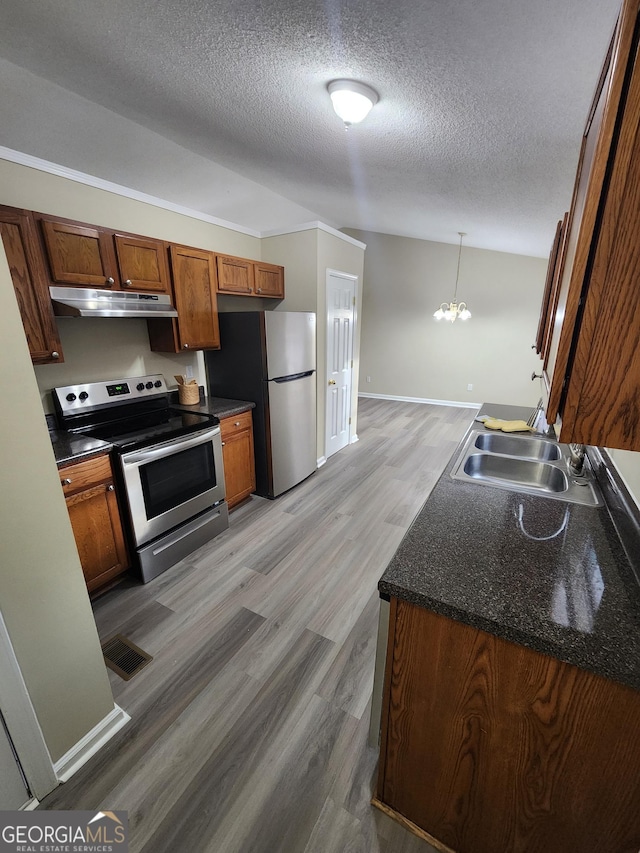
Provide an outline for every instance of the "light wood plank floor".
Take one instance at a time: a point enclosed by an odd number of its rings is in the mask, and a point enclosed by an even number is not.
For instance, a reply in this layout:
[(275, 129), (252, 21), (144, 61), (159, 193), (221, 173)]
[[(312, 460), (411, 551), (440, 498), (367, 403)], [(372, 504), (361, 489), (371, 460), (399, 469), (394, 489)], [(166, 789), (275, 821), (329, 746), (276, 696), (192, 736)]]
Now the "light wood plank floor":
[(93, 608), (101, 639), (120, 631), (155, 657), (152, 663), (128, 684), (109, 672), (116, 702), (131, 714), (132, 721), (74, 777), (51, 794), (40, 807), (51, 809), (128, 809), (132, 853), (360, 853), (425, 853), (434, 849), (370, 806), (378, 755), (367, 743), (378, 609), (377, 582), (413, 518), (427, 496), (474, 414), (470, 409), (360, 399), (359, 441), (336, 454), (311, 478), (274, 502), (255, 497), (232, 514), (230, 529), (147, 586), (127, 582), (98, 599)]

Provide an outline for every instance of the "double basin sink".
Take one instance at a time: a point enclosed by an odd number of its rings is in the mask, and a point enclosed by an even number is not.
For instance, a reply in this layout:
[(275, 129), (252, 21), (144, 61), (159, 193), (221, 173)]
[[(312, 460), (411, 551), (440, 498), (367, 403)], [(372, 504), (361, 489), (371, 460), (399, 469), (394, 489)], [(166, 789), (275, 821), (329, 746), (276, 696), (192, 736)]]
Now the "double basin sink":
[(582, 473), (578, 476), (571, 472), (567, 461), (570, 455), (568, 446), (543, 438), (500, 433), (490, 433), (481, 428), (471, 431), (451, 472), (453, 479), (575, 503), (596, 507), (603, 503), (587, 459)]

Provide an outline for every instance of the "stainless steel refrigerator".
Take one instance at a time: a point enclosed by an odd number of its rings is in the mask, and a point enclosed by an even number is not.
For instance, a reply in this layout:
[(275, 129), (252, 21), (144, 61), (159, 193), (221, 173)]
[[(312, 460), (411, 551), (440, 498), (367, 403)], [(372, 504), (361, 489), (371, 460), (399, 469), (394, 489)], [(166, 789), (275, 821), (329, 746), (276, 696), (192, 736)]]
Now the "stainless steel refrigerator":
[(254, 438), (256, 469), (256, 493), (273, 499), (303, 480), (316, 470), (316, 350), (315, 337), (316, 317), (314, 313), (299, 312), (260, 311), (223, 313), (219, 315), (221, 347), (220, 351), (208, 351), (205, 355), (210, 395), (254, 402)]

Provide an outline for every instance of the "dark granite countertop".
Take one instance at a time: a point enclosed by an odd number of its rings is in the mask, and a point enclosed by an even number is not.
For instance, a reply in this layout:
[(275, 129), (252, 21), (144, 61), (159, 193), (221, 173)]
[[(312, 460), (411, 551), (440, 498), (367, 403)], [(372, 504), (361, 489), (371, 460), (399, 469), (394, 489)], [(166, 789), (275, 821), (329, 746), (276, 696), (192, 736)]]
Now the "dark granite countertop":
[[(380, 593), (397, 597), (640, 690), (640, 588), (606, 506), (594, 508), (453, 480), (449, 474), (459, 455), (457, 450), (396, 552), (379, 583)], [(505, 418), (527, 418), (530, 410), (486, 404), (481, 411)]]
[(220, 419), (240, 414), (256, 407), (254, 402), (242, 401), (215, 397), (203, 398), (200, 403), (190, 406), (172, 403), (172, 406), (189, 411), (203, 412), (214, 415)]
[(74, 434), (61, 430), (54, 429), (49, 431), (56, 462), (59, 467), (93, 456), (107, 454), (112, 448), (111, 444), (102, 440)]

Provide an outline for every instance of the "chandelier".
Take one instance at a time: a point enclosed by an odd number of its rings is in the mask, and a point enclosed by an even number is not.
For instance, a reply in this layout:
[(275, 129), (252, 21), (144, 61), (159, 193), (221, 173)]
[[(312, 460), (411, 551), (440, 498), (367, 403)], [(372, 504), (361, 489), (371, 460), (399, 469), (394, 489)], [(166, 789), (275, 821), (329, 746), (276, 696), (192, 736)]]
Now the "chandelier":
[(457, 319), (466, 320), (471, 318), (471, 312), (469, 311), (465, 302), (457, 303), (457, 291), (459, 276), (460, 263), (463, 237), (466, 236), (466, 232), (458, 232), (460, 240), (456, 278), (453, 300), (449, 303), (443, 302), (433, 315), (437, 321), (444, 319), (453, 323)]

